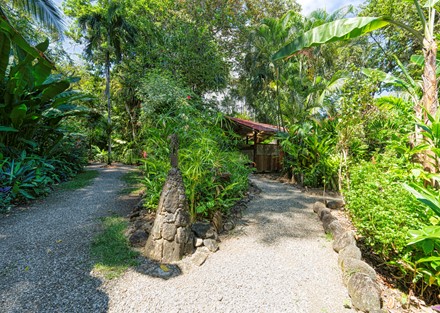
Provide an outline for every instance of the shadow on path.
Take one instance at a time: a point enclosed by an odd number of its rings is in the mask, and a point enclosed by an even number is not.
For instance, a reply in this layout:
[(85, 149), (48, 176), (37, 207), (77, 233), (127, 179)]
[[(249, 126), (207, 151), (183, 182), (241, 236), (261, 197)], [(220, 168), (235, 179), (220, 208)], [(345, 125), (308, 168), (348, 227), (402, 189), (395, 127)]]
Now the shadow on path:
[(120, 196), (120, 191), (125, 185), (119, 178), (125, 173), (131, 170), (131, 167), (119, 165), (111, 168), (104, 168), (94, 164), (91, 169), (99, 170), (100, 174), (90, 186), (73, 191), (55, 192), (43, 200), (33, 204), (27, 209), (0, 220), (0, 312), (107, 312), (109, 300), (108, 296), (101, 290), (102, 280), (91, 275), (93, 264), (90, 255), (91, 240), (99, 230), (100, 218), (116, 213), (120, 215), (126, 215), (136, 199)]
[(258, 241), (266, 245), (277, 245), (281, 240), (286, 238), (311, 239), (322, 238), (323, 234), (319, 223), (316, 223), (316, 217), (308, 207), (319, 198), (303, 194), (300, 190), (291, 186), (272, 181), (262, 178), (253, 178), (252, 180), (262, 191), (258, 198), (252, 201), (249, 206), (248, 211), (242, 222), (243, 225), (253, 225)]

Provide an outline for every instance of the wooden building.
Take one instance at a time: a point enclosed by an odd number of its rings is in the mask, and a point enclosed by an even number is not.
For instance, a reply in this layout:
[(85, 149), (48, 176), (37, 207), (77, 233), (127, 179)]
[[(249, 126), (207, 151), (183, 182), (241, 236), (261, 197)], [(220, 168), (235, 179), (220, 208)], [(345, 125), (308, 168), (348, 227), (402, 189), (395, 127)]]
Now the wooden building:
[(232, 129), (243, 138), (243, 143), (241, 149), (242, 153), (246, 155), (253, 161), (258, 172), (276, 172), (282, 170), (282, 160), (283, 154), (280, 148), (278, 141), (274, 139), (275, 134), (279, 132), (284, 132), (285, 130), (273, 125), (255, 122), (238, 118), (231, 117), (227, 117), (231, 122)]

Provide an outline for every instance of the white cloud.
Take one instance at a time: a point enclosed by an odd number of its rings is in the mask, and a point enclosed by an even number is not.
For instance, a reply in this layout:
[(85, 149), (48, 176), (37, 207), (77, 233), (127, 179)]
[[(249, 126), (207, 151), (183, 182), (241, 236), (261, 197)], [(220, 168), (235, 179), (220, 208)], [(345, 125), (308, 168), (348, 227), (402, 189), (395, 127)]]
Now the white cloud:
[(297, 0), (297, 1), (302, 7), (302, 14), (307, 15), (311, 12), (319, 8), (327, 9), (326, 10), (326, 11), (331, 12), (337, 9), (350, 4), (356, 6), (360, 5), (363, 1), (364, 0), (329, 0), (325, 1), (319, 0)]

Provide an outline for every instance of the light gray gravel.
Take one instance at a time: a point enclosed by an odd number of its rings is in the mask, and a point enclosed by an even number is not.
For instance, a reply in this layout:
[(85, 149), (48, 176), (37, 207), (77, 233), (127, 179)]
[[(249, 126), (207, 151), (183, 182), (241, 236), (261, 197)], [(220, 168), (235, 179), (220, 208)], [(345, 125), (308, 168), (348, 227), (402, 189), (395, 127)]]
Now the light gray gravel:
[(93, 264), (89, 255), (91, 239), (99, 229), (100, 222), (99, 218), (113, 213), (122, 214), (128, 213), (135, 199), (126, 196), (122, 198), (119, 193), (125, 184), (118, 178), (132, 168), (119, 165), (113, 168), (101, 168), (98, 164), (89, 168), (100, 170), (100, 176), (89, 186), (75, 191), (55, 192), (45, 199), (7, 217), (0, 218), (0, 313), (15, 312), (19, 313), (32, 312), (107, 312), (109, 299), (106, 293), (101, 290), (102, 281), (90, 275)]
[(292, 187), (260, 178), (253, 181), (263, 190), (260, 197), (252, 201), (241, 223), (227, 238), (223, 238), (219, 251), (211, 255), (201, 267), (186, 267), (188, 260), (181, 262), (183, 274), (165, 280), (146, 275), (134, 269), (130, 270), (120, 278), (106, 283), (104, 289), (110, 299), (108, 312), (151, 312), (160, 313), (185, 312), (189, 313), (234, 312), (344, 313), (354, 312), (354, 310), (344, 308), (344, 304), (350, 303), (346, 288), (342, 285), (341, 273), (337, 265), (337, 254), (332, 250), (330, 241), (325, 238), (321, 224), (311, 209), (311, 205), (317, 198), (306, 195)]

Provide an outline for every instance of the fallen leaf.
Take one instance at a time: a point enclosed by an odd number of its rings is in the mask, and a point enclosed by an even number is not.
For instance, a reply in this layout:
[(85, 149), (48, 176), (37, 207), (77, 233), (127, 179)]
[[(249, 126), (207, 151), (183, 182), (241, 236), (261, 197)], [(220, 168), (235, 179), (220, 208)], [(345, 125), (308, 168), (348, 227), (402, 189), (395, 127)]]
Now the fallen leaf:
[(161, 264), (160, 267), (164, 272), (169, 272), (170, 271), (169, 267), (165, 266), (167, 265)]

